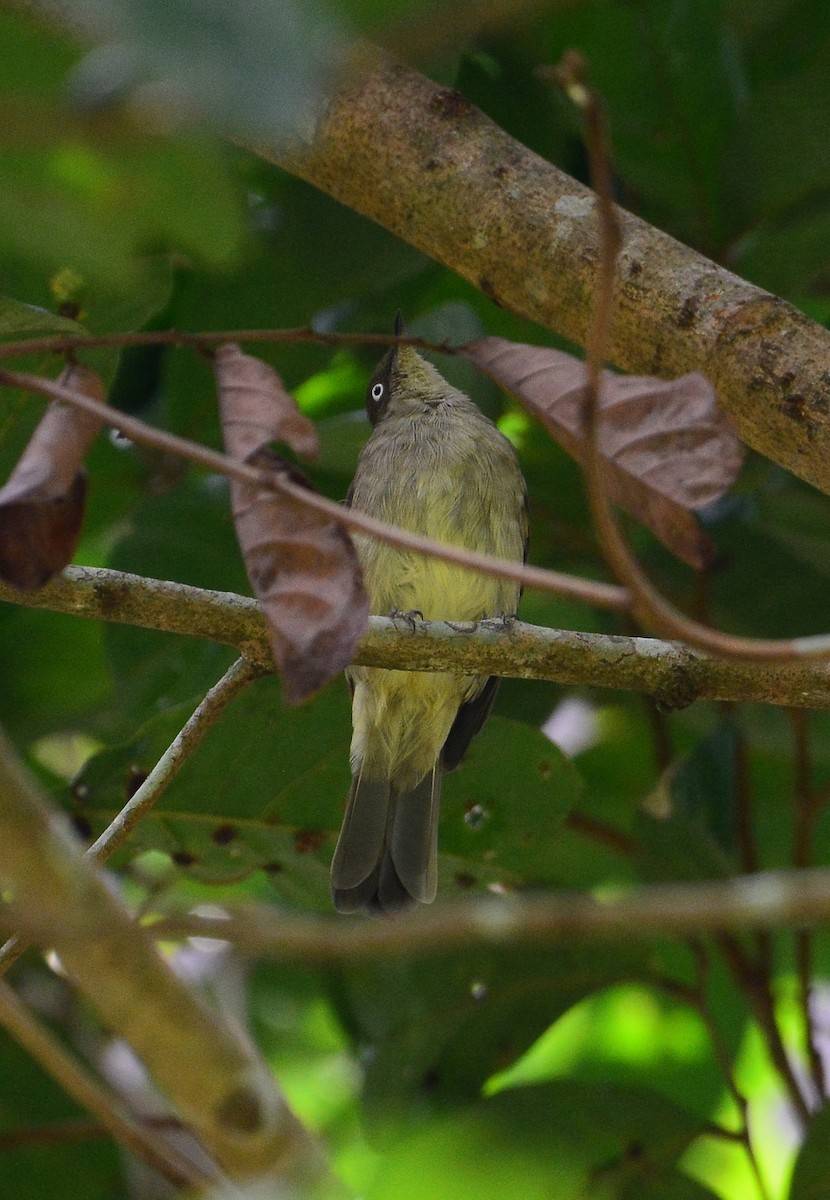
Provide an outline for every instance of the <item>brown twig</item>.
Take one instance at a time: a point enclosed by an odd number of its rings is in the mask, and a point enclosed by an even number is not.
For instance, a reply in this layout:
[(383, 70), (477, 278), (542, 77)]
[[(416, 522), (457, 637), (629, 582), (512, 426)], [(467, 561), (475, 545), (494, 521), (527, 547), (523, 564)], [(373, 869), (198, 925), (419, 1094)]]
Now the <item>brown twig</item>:
[(768, 978), (765, 971), (759, 969), (750, 961), (737, 939), (730, 933), (721, 933), (715, 941), (736, 984), (748, 1001), (752, 1014), (764, 1040), (770, 1059), (785, 1087), (796, 1117), (803, 1129), (808, 1128), (811, 1117), (811, 1107), (804, 1093), (790, 1061), (777, 1021)]
[(727, 1088), (737, 1108), (741, 1124), (738, 1134), (753, 1173), (761, 1200), (769, 1200), (769, 1195), (753, 1145), (749, 1123), (749, 1103), (739, 1087), (733, 1071), (732, 1058), (724, 1042), (707, 994), (710, 965), (709, 953), (705, 945), (696, 939), (691, 939), (689, 945), (695, 957), (696, 968), (695, 1007), (706, 1028), (715, 1057)]
[[(668, 636), (679, 637), (693, 646), (730, 657), (771, 661), (792, 655), (793, 642), (732, 637), (683, 615), (653, 586), (630, 549), (617, 522), (604, 483), (598, 436), (599, 393), (606, 351), (611, 342), (617, 258), (621, 247), (621, 228), (612, 193), (608, 139), (601, 104), (586, 82), (585, 64), (578, 54), (568, 53), (556, 69), (557, 81), (583, 112), (586, 126), (585, 138), (597, 208), (600, 246), (595, 303), (587, 344), (587, 380), (585, 409), (588, 449), (586, 464), (586, 483), (592, 515), (604, 556), (618, 579), (631, 590), (631, 612), (636, 619)], [(810, 1121), (810, 1108), (790, 1063), (775, 1016), (767, 964), (751, 965), (732, 932), (719, 934), (717, 943), (734, 977), (746, 997), (763, 1036), (772, 1061), (789, 1094), (795, 1112), (805, 1129)], [(813, 640), (810, 653), (815, 652), (816, 644)]]
[(0, 360), (33, 354), (52, 353), (68, 356), (82, 349), (123, 348), (152, 345), (190, 348), (198, 352), (208, 351), (211, 347), (231, 342), (266, 344), (275, 344), (305, 342), (334, 347), (369, 345), (385, 346), (408, 345), (437, 353), (456, 354), (457, 350), (445, 342), (437, 343), (408, 335), (398, 336), (390, 334), (321, 332), (309, 325), (290, 329), (242, 329), (219, 331), (188, 332), (173, 329), (85, 334), (60, 334), (21, 339), (0, 343)]
[(0, 383), (49, 396), (94, 414), (108, 425), (135, 441), (183, 458), (241, 482), (275, 490), (319, 512), (349, 529), (360, 532), (407, 550), (411, 550), (478, 571), (549, 591), (601, 607), (622, 611), (627, 607), (628, 595), (622, 588), (463, 550), (402, 530), (352, 509), (346, 508), (291, 480), (285, 472), (259, 469), (192, 441), (158, 429), (47, 379), (26, 373), (0, 370)]
[[(809, 867), (813, 856), (813, 840), (816, 821), (824, 799), (812, 786), (811, 755), (808, 716), (802, 709), (788, 709), (794, 740), (794, 776), (793, 789), (795, 809), (795, 827), (792, 857), (793, 866), (797, 869)], [(811, 1006), (813, 971), (813, 935), (808, 931), (798, 931), (795, 936), (795, 954), (805, 1045), (812, 1078), (819, 1098), (827, 1098), (827, 1082), (824, 1065), (817, 1041)]]
[(586, 813), (578, 811), (571, 811), (566, 818), (566, 826), (571, 830), (603, 846), (623, 858), (629, 859), (633, 856), (636, 846), (635, 839), (628, 834), (607, 822), (602, 821)]

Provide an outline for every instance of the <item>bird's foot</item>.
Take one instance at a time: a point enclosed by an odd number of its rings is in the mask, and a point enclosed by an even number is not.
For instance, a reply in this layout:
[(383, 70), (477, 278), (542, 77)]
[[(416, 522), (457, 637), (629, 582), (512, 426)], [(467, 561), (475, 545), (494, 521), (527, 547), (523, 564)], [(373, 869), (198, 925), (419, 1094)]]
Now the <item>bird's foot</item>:
[(405, 621), (409, 626), (413, 633), (416, 627), (416, 618), (424, 621), (424, 615), (420, 610), (414, 609), (405, 612), (395, 608), (390, 612), (390, 619), (394, 622), (401, 620)]
[(487, 629), (495, 631), (505, 631), (511, 627), (517, 620), (517, 613), (501, 613), (491, 617), (485, 618), (480, 622), (481, 626)]

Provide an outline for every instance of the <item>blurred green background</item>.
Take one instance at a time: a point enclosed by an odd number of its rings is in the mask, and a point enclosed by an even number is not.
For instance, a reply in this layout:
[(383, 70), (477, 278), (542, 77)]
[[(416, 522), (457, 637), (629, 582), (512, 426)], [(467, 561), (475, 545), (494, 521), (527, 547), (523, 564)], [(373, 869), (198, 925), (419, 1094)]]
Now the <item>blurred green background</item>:
[[(577, 47), (607, 105), (619, 202), (823, 323), (830, 318), (830, 13), (826, 0), (611, 0), (489, 5), (346, 2), (227, 4), (219, 0), (82, 0), (65, 30), (48, 9), (0, 8), (0, 338), (9, 340), (59, 329), (62, 304), (91, 332), (173, 327), (191, 331), (316, 325), (324, 330), (385, 331), (400, 307), (413, 334), (459, 342), (487, 333), (572, 348), (502, 309), (403, 242), (225, 139), (289, 131), (324, 89), (342, 41), (361, 34), (417, 49), (412, 64), (463, 92), (518, 139), (578, 178), (587, 176), (577, 114), (533, 72)], [(324, 1135), (338, 1168), (357, 1194), (371, 1198), (622, 1198), (687, 1200), (830, 1196), (827, 1109), (812, 1122), (804, 1146), (741, 981), (718, 945), (633, 942), (403, 958), (316, 972), (207, 956), (197, 971), (250, 1026), (301, 1115)], [(667, 715), (637, 696), (507, 681), (487, 729), (444, 792), (440, 901), (499, 888), (576, 888), (600, 896), (640, 881), (718, 878), (758, 865), (788, 868), (807, 800), (815, 817), (809, 860), (824, 865), (830, 853), (825, 797), (830, 779), (828, 715), (706, 705)], [(128, 896), (146, 908), (258, 899), (286, 911), (329, 910), (327, 871), (348, 782), (349, 701), (338, 682), (301, 710), (284, 710), (273, 678), (238, 698), (116, 862)], [(226, 649), (183, 638), (0, 605), (0, 721), (85, 836), (102, 828), (232, 658)], [(822, 632), (830, 614), (830, 501), (772, 464), (751, 455), (734, 494), (702, 516), (720, 551), (713, 569), (698, 579), (636, 526), (629, 530), (639, 555), (668, 595), (726, 629), (769, 637)], [(232, 530), (225, 480), (105, 435), (90, 454), (90, 505), (77, 561), (225, 590), (249, 591)], [(124, 1163), (106, 1140), (71, 1124), (80, 1114), (30, 1062), (0, 1034), (0, 1198), (156, 1196), (154, 1181)], [(440, 363), (515, 440), (532, 491), (532, 562), (604, 578), (578, 469), (544, 433), (465, 363)], [(259, 345), (319, 427), (324, 451), (310, 474), (322, 492), (342, 500), (367, 430), (361, 400), (377, 351)], [(210, 369), (189, 351), (150, 348), (84, 355), (108, 379), (112, 403), (166, 429), (218, 447), (221, 438)], [(803, 987), (791, 934), (743, 944), (807, 1092)], [(61, 984), (31, 956), (13, 978), (70, 1041), (106, 1062), (107, 1039)], [(555, 627), (632, 632), (633, 627), (565, 600), (528, 591), (522, 617)], [(0, 466), (7, 475), (42, 409), (31, 396), (0, 395)], [(826, 937), (806, 943), (816, 1020), (828, 1024)], [(741, 1096), (747, 1098), (760, 1187), (741, 1138)], [(649, 801), (659, 784), (673, 801), (667, 820)], [(31, 1130), (64, 1130), (44, 1149)], [(58, 373), (44, 358), (23, 366)]]

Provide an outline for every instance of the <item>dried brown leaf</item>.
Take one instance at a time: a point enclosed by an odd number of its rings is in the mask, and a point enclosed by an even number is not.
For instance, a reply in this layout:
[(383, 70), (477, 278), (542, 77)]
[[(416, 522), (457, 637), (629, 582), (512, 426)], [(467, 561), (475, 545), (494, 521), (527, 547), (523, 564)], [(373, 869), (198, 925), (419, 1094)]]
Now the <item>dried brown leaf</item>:
[[(599, 447), (607, 491), (613, 500), (651, 530), (676, 555), (694, 567), (706, 566), (713, 554), (713, 545), (693, 514), (724, 494), (738, 476), (744, 451), (725, 414), (719, 409), (714, 389), (702, 375), (693, 372), (670, 382), (647, 376), (619, 376), (603, 370), (599, 410)], [(583, 419), (587, 376), (585, 363), (561, 351), (489, 337), (468, 344), (460, 351), (503, 387), (512, 392), (576, 461), (584, 462), (587, 450)]]
[[(7, 482), (0, 492), (0, 577), (21, 590), (35, 590), (42, 587), (71, 561), (81, 531), (86, 491), (86, 476), (81, 463), (103, 424), (98, 418), (62, 402), (53, 402), (47, 409)], [(103, 402), (105, 390), (100, 378), (91, 370), (78, 364), (69, 364), (57, 380), (62, 386)]]
[[(264, 609), (274, 659), (282, 675), (286, 702), (298, 703), (313, 693), (351, 662), (366, 628), (369, 606), (354, 545), (342, 526), (291, 497), (273, 490), (231, 480), (232, 509), (238, 538), (252, 588)], [(287, 441), (285, 423), (276, 434), (274, 422), (263, 418), (255, 391), (237, 383), (241, 373), (267, 382), (266, 377), (245, 366), (240, 369), (235, 347), (223, 347), (224, 367), (219, 367), (221, 416), (228, 453), (256, 467), (276, 471), (295, 484), (312, 489), (304, 474), (274, 454), (266, 444), (277, 437)], [(291, 443), (298, 452), (304, 438), (303, 425), (295, 425), (291, 434)]]
[(319, 439), (313, 422), (300, 412), (294, 400), (286, 390), (278, 374), (266, 362), (242, 352), (238, 345), (230, 343), (217, 348), (214, 358), (214, 367), (221, 400), (224, 439), (230, 455), (243, 459), (273, 441), (286, 443), (304, 462), (315, 458), (319, 452)]

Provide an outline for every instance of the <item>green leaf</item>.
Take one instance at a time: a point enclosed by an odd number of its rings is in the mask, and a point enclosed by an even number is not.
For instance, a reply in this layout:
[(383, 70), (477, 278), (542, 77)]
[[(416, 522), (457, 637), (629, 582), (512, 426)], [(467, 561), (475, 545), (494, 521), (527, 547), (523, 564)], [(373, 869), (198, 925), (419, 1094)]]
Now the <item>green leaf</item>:
[(609, 948), (562, 943), (551, 949), (528, 946), (502, 949), (482, 948), (409, 958), (399, 954), (394, 960), (363, 965), (343, 971), (333, 990), (340, 1017), (366, 1059), (365, 1104), (378, 1131), (389, 1121), (445, 1108), (450, 1101), (476, 1098), (488, 1077), (512, 1064), (538, 1036), (584, 996), (642, 971), (644, 949), (632, 943)]
[(830, 1156), (827, 1151), (830, 1140), (830, 1105), (826, 1104), (811, 1121), (807, 1132), (807, 1136), (797, 1156), (787, 1200), (830, 1200)]
[(825, 86), (826, 68), (823, 61), (755, 91), (743, 108), (727, 160), (732, 194), (747, 223), (782, 214), (812, 198), (823, 199), (830, 184), (830, 167), (827, 156), (830, 97)]
[[(413, 1125), (385, 1156), (369, 1194), (370, 1200), (391, 1200), (402, 1195), (428, 1195), (434, 1200), (476, 1195), (477, 1200), (583, 1200), (586, 1195), (598, 1200), (646, 1195), (651, 1200), (675, 1196), (697, 1200), (714, 1195), (677, 1172), (674, 1163), (701, 1130), (700, 1121), (655, 1093), (642, 1089), (593, 1086), (562, 1080), (544, 1085), (507, 1091), (439, 1118)], [(411, 1191), (412, 1180), (417, 1180), (417, 1194)]]
[(686, 757), (669, 769), (655, 792), (646, 803), (637, 823), (637, 861), (643, 877), (649, 881), (684, 880), (725, 877), (737, 869), (734, 836), (736, 737), (734, 727), (725, 719)]
[(84, 326), (68, 318), (60, 316), (43, 309), (6, 296), (0, 296), (0, 340), (9, 341), (39, 336), (83, 334), (88, 332)]
[(581, 781), (573, 764), (543, 734), (521, 723), (493, 716), (472, 746), (461, 768), (444, 779), (440, 833), (441, 879), (455, 884), (465, 890), (485, 885), (530, 887), (558, 881), (556, 856), (558, 836), (567, 815), (581, 793)]
[[(721, 0), (642, 0), (637, 4), (605, 1), (570, 7), (546, 25), (543, 61), (555, 63), (569, 47), (582, 52), (588, 64), (592, 81), (601, 94), (611, 129), (613, 163), (628, 194), (623, 198), (647, 219), (662, 225), (670, 221), (677, 235), (698, 245), (718, 245), (731, 216), (719, 179), (719, 169), (742, 85), (733, 40), (721, 16)], [(579, 116), (563, 97), (559, 108), (578, 136)]]

